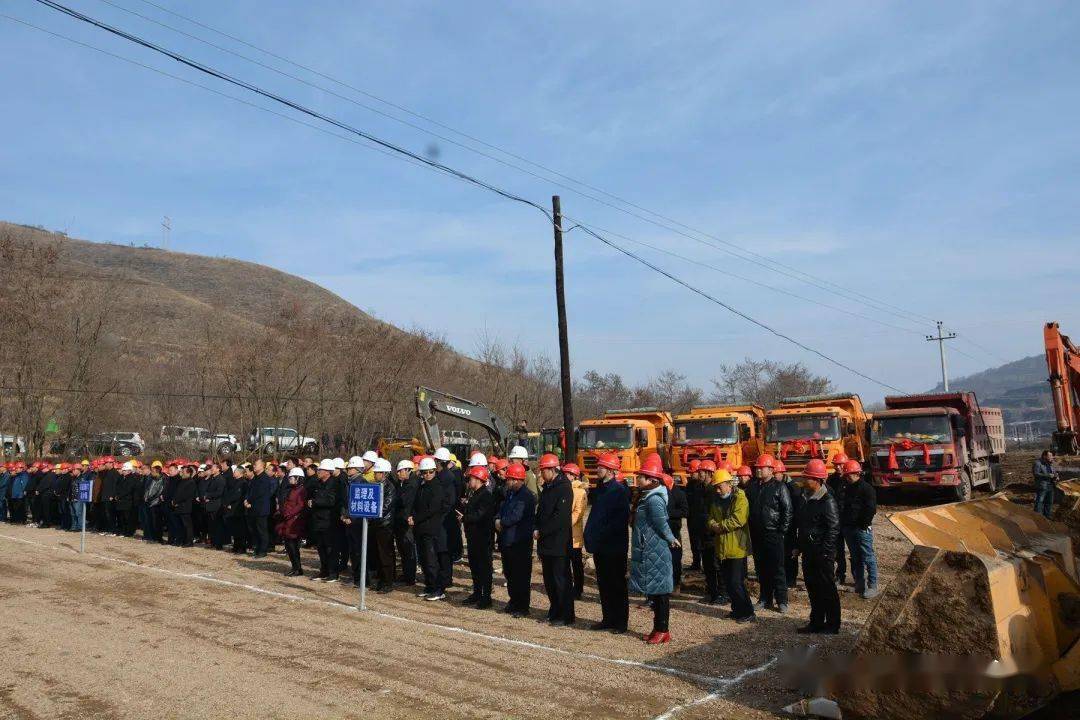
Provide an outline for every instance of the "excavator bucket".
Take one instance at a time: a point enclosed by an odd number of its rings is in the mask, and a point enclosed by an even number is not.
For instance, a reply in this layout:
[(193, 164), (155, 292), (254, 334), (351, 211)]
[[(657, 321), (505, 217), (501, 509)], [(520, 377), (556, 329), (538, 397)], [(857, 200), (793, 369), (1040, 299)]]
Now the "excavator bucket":
[(1054, 505), (1053, 519), (1067, 526), (1072, 534), (1076, 545), (1080, 545), (1080, 479), (1072, 479), (1057, 482), (1058, 487), (1064, 495), (1063, 501)]
[(1080, 588), (1072, 540), (1065, 527), (1011, 502), (1002, 494), (987, 498), (895, 513), (889, 519), (916, 546), (897, 577), (888, 586), (857, 639), (852, 667), (859, 668), (859, 680), (834, 693), (845, 718), (908, 719), (924, 718), (1018, 718), (1050, 702), (1057, 695), (1080, 687)]

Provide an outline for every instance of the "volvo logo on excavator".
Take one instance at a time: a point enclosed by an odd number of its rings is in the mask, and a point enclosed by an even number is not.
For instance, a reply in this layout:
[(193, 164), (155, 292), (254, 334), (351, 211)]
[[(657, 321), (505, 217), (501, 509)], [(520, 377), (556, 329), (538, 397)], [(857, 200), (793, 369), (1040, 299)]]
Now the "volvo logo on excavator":
[(448, 411), (458, 415), (469, 416), (472, 414), (470, 410), (463, 408), (456, 407), (448, 404), (445, 406)]

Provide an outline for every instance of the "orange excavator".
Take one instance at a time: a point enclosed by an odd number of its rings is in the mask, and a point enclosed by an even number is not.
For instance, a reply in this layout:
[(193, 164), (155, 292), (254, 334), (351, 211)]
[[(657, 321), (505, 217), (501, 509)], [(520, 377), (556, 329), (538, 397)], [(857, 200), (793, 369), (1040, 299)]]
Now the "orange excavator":
[(1058, 323), (1050, 322), (1045, 325), (1044, 332), (1045, 348), (1052, 396), (1056, 417), (1057, 429), (1053, 436), (1053, 444), (1057, 453), (1064, 455), (1073, 455), (1080, 454), (1080, 375), (1080, 350), (1070, 341), (1069, 337), (1061, 334)]

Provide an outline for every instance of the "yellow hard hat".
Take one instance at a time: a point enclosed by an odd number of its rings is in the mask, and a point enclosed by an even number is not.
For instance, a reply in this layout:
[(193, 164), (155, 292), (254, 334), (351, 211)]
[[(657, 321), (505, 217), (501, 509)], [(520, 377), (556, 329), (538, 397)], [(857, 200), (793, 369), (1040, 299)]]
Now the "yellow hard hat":
[(714, 485), (718, 484), (722, 482), (731, 482), (732, 477), (729, 471), (725, 470), (716, 470), (713, 475), (713, 481), (712, 481)]
[(85, 466), (89, 466), (90, 465), (90, 461), (88, 459), (84, 459), (81, 461), (81, 465)]
[(154, 460), (151, 464), (151, 468), (161, 468), (163, 467), (163, 463), (159, 460)]

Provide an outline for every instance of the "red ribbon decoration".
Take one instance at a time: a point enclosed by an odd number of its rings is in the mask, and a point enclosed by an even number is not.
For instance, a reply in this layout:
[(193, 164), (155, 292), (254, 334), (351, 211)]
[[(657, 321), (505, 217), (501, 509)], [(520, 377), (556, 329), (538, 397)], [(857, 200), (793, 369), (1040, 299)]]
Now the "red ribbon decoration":
[(808, 454), (810, 458), (821, 457), (821, 448), (819, 442), (815, 439), (798, 439), (782, 443), (780, 451), (780, 455), (781, 459), (786, 460), (789, 453), (793, 452), (796, 454)]
[(899, 466), (896, 455), (896, 450), (898, 447), (902, 450), (910, 450), (921, 447), (924, 465), (930, 466), (930, 451), (929, 446), (924, 443), (918, 443), (906, 438), (898, 443), (891, 443), (889, 447), (888, 470), (899, 470)]

